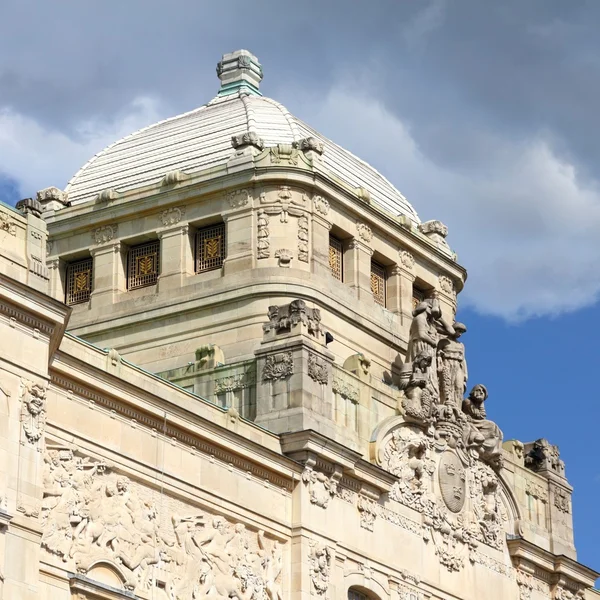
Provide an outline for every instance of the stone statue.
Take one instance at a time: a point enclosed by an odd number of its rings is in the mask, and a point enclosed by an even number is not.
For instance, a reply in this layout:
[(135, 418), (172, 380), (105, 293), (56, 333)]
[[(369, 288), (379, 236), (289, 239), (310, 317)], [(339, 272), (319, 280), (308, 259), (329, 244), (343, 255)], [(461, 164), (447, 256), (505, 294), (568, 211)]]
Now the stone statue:
[(438, 344), (437, 354), (438, 364), (437, 366), (440, 385), (440, 400), (442, 404), (460, 409), (466, 389), (468, 375), (464, 344), (458, 341), (462, 334), (466, 332), (466, 326), (460, 322), (455, 322), (453, 327), (454, 333), (449, 335), (441, 339)]
[(477, 451), (480, 458), (495, 468), (500, 468), (502, 464), (502, 443), (503, 435), (500, 429), (494, 422), (487, 419), (484, 403), (488, 396), (487, 388), (481, 384), (477, 384), (472, 389), (468, 398), (462, 402), (462, 411), (467, 415), (468, 423), (466, 446)]
[(436, 397), (439, 397), (439, 387), (437, 373), (437, 349), (440, 335), (453, 335), (455, 330), (443, 319), (439, 301), (435, 294), (419, 303), (413, 312), (413, 320), (410, 328), (407, 355), (407, 361), (414, 361), (418, 355), (431, 356), (431, 365), (427, 368), (428, 378)]
[(401, 403), (405, 418), (410, 421), (426, 426), (430, 424), (432, 416), (432, 409), (437, 397), (435, 390), (429, 376), (431, 369), (432, 358), (428, 351), (422, 351), (415, 356), (414, 360), (403, 365), (400, 377), (399, 388), (404, 391), (405, 396)]

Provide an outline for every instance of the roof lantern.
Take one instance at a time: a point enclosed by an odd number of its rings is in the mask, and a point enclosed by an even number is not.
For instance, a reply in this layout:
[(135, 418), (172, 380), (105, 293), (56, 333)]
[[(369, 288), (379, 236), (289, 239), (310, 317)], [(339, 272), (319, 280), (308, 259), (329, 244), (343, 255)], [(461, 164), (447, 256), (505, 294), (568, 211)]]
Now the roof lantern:
[(260, 96), (259, 85), (263, 76), (262, 67), (257, 58), (250, 52), (244, 49), (223, 55), (221, 60), (217, 65), (217, 74), (222, 83), (218, 95), (225, 96), (238, 92), (243, 92)]

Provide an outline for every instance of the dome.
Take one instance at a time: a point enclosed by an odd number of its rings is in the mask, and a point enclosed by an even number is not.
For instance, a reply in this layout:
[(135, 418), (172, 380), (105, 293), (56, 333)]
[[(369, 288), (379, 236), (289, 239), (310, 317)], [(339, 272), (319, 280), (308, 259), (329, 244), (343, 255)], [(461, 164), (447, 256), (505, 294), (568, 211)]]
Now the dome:
[(419, 220), (416, 212), (401, 193), (374, 168), (322, 135), (294, 116), (282, 105), (260, 93), (259, 86), (262, 76), (262, 69), (256, 58), (246, 50), (224, 55), (217, 68), (222, 87), (217, 96), (204, 106), (146, 127), (114, 143), (96, 155), (77, 172), (65, 188), (73, 205), (92, 200), (102, 191), (110, 188), (122, 192), (160, 182), (167, 172), (176, 170), (191, 173), (226, 164), (233, 154), (232, 136), (252, 131), (261, 139), (266, 147), (293, 143), (307, 137), (314, 137), (322, 143), (324, 148), (322, 159), (325, 168), (334, 177), (354, 188), (367, 188), (372, 202), (397, 215), (405, 215), (418, 224)]

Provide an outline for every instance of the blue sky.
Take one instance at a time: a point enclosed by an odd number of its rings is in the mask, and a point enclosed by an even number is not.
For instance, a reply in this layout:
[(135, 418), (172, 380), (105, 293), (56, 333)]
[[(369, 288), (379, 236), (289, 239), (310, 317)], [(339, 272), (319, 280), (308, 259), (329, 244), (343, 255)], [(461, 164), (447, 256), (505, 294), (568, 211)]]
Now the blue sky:
[(219, 85), (213, 69), (222, 54), (243, 47), (257, 54), (266, 74), (260, 88), (310, 124), (382, 171), (407, 197), (424, 220), (437, 218), (449, 225), (449, 241), (470, 273), (458, 316), (470, 327), (465, 337), (471, 383), (484, 382), (490, 391), (488, 411), (508, 437), (529, 441), (543, 436), (559, 446), (573, 487), (576, 543), (581, 562), (600, 569), (596, 548), (600, 533), (600, 453), (595, 443), (598, 417), (594, 375), (598, 362), (600, 275), (600, 121), (596, 116), (600, 101), (600, 2), (579, 0), (505, 0), (499, 3), (476, 0), (350, 3), (339, 0), (285, 4), (276, 1), (210, 3), (180, 0), (168, 8), (158, 0), (47, 3), (34, 0), (5, 0), (0, 9), (0, 199), (12, 202), (53, 184), (63, 188), (71, 175), (95, 153), (114, 140), (154, 121), (194, 108), (212, 99)]

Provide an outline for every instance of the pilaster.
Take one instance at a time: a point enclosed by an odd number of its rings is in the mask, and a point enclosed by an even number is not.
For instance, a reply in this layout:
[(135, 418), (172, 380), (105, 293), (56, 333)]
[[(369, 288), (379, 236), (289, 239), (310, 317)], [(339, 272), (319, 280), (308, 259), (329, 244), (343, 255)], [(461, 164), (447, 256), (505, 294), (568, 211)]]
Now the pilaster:
[(368, 299), (372, 299), (371, 284), (370, 278), (371, 274), (371, 259), (373, 252), (370, 247), (354, 238), (350, 243), (347, 252), (345, 253), (346, 261), (346, 265), (345, 274), (348, 285), (355, 290), (359, 299), (363, 300)]
[(223, 263), (224, 275), (246, 271), (254, 268), (254, 254), (253, 250), (256, 244), (256, 227), (253, 222), (253, 215), (252, 208), (247, 191), (245, 197), (239, 193), (231, 198), (230, 202), (245, 203), (241, 205), (242, 209), (224, 216), (226, 232), (226, 247), (225, 258)]
[(325, 277), (331, 275), (331, 268), (329, 262), (329, 233), (331, 229), (331, 223), (321, 216), (316, 213), (312, 215), (312, 250), (311, 269), (314, 274)]
[(175, 226), (163, 229), (158, 232), (158, 236), (161, 241), (160, 262), (160, 274), (158, 278), (158, 289), (161, 290), (172, 286), (181, 287), (184, 283), (185, 276), (192, 275), (194, 271), (192, 245), (190, 239), (190, 233), (188, 224), (177, 224)]
[(115, 294), (122, 291), (126, 291), (126, 277), (125, 268), (126, 256), (124, 255), (125, 249), (118, 240), (117, 242), (105, 244), (89, 249), (94, 261), (93, 268), (93, 277), (94, 281), (91, 296), (91, 306), (100, 305), (106, 302), (113, 303)]

